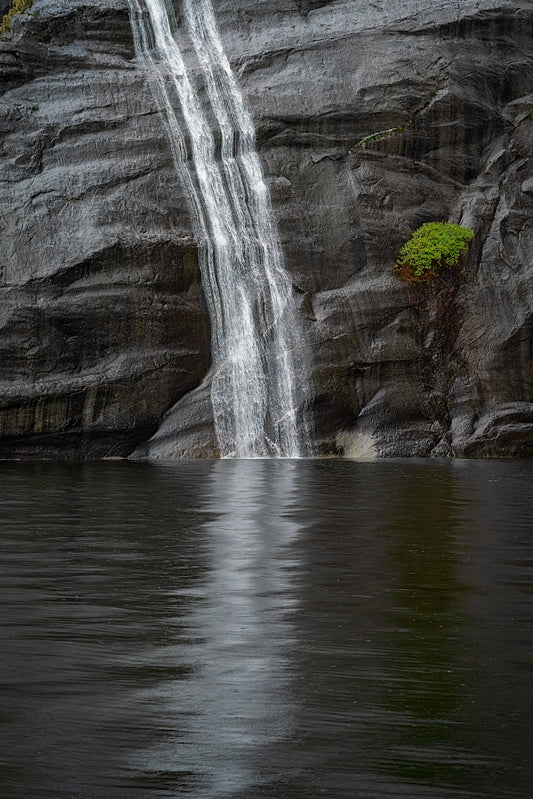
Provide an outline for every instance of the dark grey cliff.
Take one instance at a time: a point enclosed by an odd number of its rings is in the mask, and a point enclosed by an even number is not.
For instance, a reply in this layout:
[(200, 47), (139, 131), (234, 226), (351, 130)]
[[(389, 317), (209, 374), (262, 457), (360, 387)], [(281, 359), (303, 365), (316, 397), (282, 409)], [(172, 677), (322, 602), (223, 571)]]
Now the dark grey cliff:
[[(216, 0), (215, 5), (225, 45), (256, 120), (258, 143), (280, 227), (287, 265), (300, 301), (313, 360), (317, 437), (322, 451), (384, 455), (532, 455), (533, 444), (533, 3), (490, 0), (382, 0), (369, 5), (347, 0)], [(0, 41), (0, 205), (2, 220), (0, 347), (0, 457), (98, 457), (136, 453), (153, 457), (209, 453), (214, 447), (208, 401), (209, 331), (185, 201), (174, 176), (164, 130), (141, 70), (135, 64), (125, 0), (35, 0), (33, 10), (14, 21), (12, 34)], [(428, 220), (450, 220), (471, 226), (476, 235), (467, 260), (453, 278), (422, 289), (403, 284), (391, 271), (399, 246), (417, 226)]]
[(14, 20), (13, 36), (2, 41), (0, 56), (3, 95), (0, 100), (2, 252), (0, 394), (0, 456), (124, 456), (156, 430), (163, 414), (173, 402), (200, 382), (209, 364), (209, 331), (198, 276), (196, 253), (180, 188), (175, 186), (163, 126), (153, 108), (143, 75), (134, 66), (128, 13), (124, 1), (35, 0), (31, 13)]

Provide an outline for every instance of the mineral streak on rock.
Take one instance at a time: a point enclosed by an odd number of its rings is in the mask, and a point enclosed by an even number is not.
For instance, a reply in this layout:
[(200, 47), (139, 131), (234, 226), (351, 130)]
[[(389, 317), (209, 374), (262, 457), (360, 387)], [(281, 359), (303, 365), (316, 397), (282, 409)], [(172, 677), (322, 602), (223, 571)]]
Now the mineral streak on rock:
[[(315, 417), (320, 448), (325, 452), (339, 451), (345, 441), (367, 441), (376, 455), (532, 455), (533, 447), (533, 5), (529, 0), (378, 0), (369, 4), (346, 0), (214, 0), (224, 43), (255, 120), (260, 153), (277, 215), (288, 269), (298, 293), (314, 355)], [(135, 64), (126, 0), (35, 0), (32, 11), (13, 20), (12, 32), (0, 41), (0, 210), (2, 221), (0, 340), (0, 457), (98, 457), (148, 452), (154, 457), (213, 453), (211, 408), (200, 386), (209, 368), (209, 327), (198, 274), (196, 248), (182, 190), (175, 180), (164, 129), (141, 69)], [(416, 227), (432, 219), (456, 222), (476, 231), (467, 261), (449, 280), (421, 288), (406, 285), (391, 273), (399, 248)], [(159, 429), (157, 446), (144, 444)]]

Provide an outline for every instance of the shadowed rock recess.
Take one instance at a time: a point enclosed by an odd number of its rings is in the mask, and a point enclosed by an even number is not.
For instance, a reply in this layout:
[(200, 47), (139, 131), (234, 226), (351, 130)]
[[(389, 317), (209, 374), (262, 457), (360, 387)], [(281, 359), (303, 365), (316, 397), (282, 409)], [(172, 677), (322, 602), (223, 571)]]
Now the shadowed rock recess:
[[(375, 4), (344, 0), (214, 0), (222, 38), (256, 124), (258, 145), (278, 221), (287, 267), (299, 298), (313, 365), (315, 425), (319, 452), (388, 456), (484, 456), (533, 455), (533, 4), (528, 0), (376, 0)], [(142, 69), (135, 61), (126, 0), (35, 0), (31, 11), (14, 19), (11, 32), (0, 39), (0, 211), (2, 223), (0, 262), (0, 457), (71, 457), (207, 455), (215, 451), (208, 390), (210, 331), (184, 192), (176, 181), (164, 127)], [(391, 272), (400, 246), (419, 225), (433, 219), (457, 222), (475, 230), (469, 254), (451, 276), (426, 287), (408, 286)]]

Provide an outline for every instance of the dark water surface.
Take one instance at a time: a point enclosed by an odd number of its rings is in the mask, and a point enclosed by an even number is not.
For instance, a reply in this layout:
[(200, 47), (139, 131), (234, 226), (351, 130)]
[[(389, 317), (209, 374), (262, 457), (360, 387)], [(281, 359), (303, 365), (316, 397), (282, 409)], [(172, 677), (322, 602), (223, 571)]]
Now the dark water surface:
[(532, 799), (533, 787), (533, 462), (240, 462), (220, 461), (165, 464), (106, 463), (78, 465), (0, 464), (0, 591), (1, 615), (0, 796), (4, 799), (155, 799), (159, 797), (262, 799), (502, 798)]

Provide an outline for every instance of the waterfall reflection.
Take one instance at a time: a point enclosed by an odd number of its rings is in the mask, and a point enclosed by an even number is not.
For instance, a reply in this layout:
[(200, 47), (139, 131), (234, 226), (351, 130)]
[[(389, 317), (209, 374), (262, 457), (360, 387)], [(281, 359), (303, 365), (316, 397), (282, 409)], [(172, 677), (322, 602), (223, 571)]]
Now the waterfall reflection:
[(300, 562), (290, 547), (298, 534), (298, 526), (289, 516), (296, 501), (295, 465), (288, 461), (221, 461), (214, 464), (204, 499), (209, 518), (205, 523), (202, 538), (206, 549), (207, 575), (194, 589), (179, 591), (179, 605), (189, 607), (187, 615), (180, 620), (190, 677), (169, 687), (167, 701), (175, 707), (175, 729), (181, 729), (180, 737), (158, 752), (155, 762), (151, 752), (149, 768), (168, 773), (173, 771), (189, 777), (191, 790), (197, 789), (202, 797), (246, 795), (247, 788), (272, 780), (272, 772), (264, 767), (264, 747), (286, 740), (291, 732), (292, 707), (290, 650), (295, 643), (292, 615), (299, 605), (294, 583)]
[(0, 720), (0, 794), (7, 799), (220, 799), (510, 799), (531, 799), (533, 560), (533, 468), (530, 462), (458, 462), (238, 461), (149, 464), (3, 464), (1, 481), (2, 557), (0, 561), (3, 714)]

